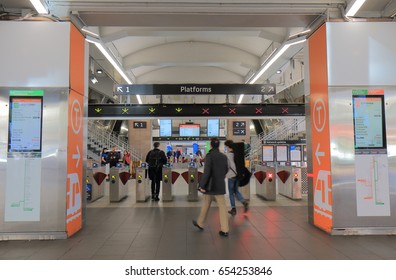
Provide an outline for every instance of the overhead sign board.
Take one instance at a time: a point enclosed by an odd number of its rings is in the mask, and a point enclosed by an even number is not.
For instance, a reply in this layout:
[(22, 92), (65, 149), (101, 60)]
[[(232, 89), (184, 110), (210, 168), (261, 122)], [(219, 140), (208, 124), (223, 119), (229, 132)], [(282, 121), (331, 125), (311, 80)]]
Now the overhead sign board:
[(139, 84), (141, 85), (135, 84), (132, 85), (128, 84), (119, 84), (114, 86), (114, 94), (121, 95), (187, 95), (191, 94), (195, 95), (199, 94), (203, 95), (207, 94), (214, 95), (236, 95), (240, 94), (249, 95), (276, 95), (276, 84)]
[(91, 118), (112, 118), (151, 117), (155, 118), (162, 117), (239, 117), (286, 116), (305, 116), (305, 104), (234, 104), (230, 105), (220, 104), (174, 104), (158, 105), (114, 104), (90, 104), (88, 107), (88, 116)]

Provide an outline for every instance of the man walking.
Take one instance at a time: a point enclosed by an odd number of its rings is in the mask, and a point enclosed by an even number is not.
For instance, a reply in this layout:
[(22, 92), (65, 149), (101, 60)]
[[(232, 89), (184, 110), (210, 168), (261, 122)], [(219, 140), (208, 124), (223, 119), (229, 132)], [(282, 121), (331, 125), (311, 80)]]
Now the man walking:
[(198, 219), (193, 221), (193, 225), (202, 231), (212, 200), (212, 198), (216, 200), (219, 210), (220, 223), (221, 229), (219, 232), (219, 236), (227, 237), (229, 229), (227, 210), (224, 196), (226, 192), (225, 185), (225, 176), (228, 171), (228, 161), (226, 155), (220, 152), (219, 149), (220, 142), (218, 138), (211, 138), (211, 149), (205, 157), (205, 162), (204, 171), (200, 181), (200, 186), (199, 190), (203, 193), (203, 204)]

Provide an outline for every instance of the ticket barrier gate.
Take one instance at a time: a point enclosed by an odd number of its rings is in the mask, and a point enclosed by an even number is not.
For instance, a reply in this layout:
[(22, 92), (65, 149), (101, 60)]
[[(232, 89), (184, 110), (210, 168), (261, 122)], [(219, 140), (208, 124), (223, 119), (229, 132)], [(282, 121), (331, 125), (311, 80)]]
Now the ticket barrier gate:
[(256, 165), (255, 168), (256, 172), (254, 174), (255, 181), (256, 187), (256, 195), (266, 200), (271, 201), (275, 201), (276, 199), (276, 187), (275, 172), (275, 168), (273, 167), (268, 166)]
[(110, 202), (118, 202), (120, 201), (127, 196), (128, 192), (128, 182), (131, 176), (131, 174), (125, 170), (127, 170), (127, 169), (115, 167), (111, 167), (109, 176), (110, 180), (110, 185), (109, 190)]
[(86, 183), (87, 201), (92, 202), (104, 196), (104, 187), (106, 180), (107, 175), (103, 172), (105, 172), (105, 168), (103, 167), (94, 167), (90, 168), (87, 168), (86, 175)]
[(148, 200), (150, 196), (149, 189), (148, 178), (148, 174), (147, 169), (145, 164), (142, 164), (142, 166), (136, 168), (136, 178), (135, 183), (136, 201), (139, 202), (144, 202)]
[(198, 201), (198, 184), (200, 177), (202, 174), (202, 172), (199, 172), (197, 167), (193, 166), (188, 167), (188, 171), (184, 172), (181, 174), (183, 178), (186, 182), (188, 186), (188, 193), (187, 200), (190, 201)]
[(172, 201), (173, 199), (173, 188), (172, 186), (177, 179), (180, 175), (180, 173), (174, 171), (169, 167), (163, 167), (162, 172), (162, 201), (166, 202), (168, 201)]
[(280, 194), (291, 199), (297, 200), (302, 199), (301, 169), (300, 167), (286, 166), (279, 166), (277, 174), (277, 183), (279, 194)]

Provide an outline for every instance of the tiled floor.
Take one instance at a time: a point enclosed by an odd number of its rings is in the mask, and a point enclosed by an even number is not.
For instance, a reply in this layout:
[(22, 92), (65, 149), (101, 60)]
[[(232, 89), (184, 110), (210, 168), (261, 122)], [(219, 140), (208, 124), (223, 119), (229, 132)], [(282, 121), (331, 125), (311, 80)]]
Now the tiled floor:
[(294, 201), (278, 196), (277, 202), (263, 201), (252, 194), (250, 211), (244, 214), (241, 207), (238, 208), (238, 215), (229, 218), (230, 226), (230, 236), (225, 238), (218, 235), (219, 227), (217, 207), (214, 203), (207, 220), (204, 231), (200, 232), (190, 222), (198, 216), (200, 203), (187, 202), (184, 194), (175, 195), (173, 202), (155, 202), (135, 203), (132, 192), (126, 199), (118, 203), (109, 203), (108, 195), (87, 206), (84, 228), (68, 240), (38, 241), (0, 241), (0, 259), (45, 260), (125, 259), (149, 260), (158, 259), (165, 260), (180, 259), (184, 260), (207, 259), (235, 259), (308, 260), (319, 259), (324, 260), (365, 259), (369, 260), (386, 259), (396, 260), (396, 236), (330, 236), (308, 224), (306, 200)]

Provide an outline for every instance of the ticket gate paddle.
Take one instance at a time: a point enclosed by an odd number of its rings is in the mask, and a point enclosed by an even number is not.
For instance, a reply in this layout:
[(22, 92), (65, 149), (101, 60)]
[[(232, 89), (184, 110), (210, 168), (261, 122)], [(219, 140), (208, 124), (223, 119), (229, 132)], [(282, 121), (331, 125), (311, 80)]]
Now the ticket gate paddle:
[(136, 201), (139, 202), (144, 202), (148, 200), (150, 196), (149, 194), (148, 177), (148, 173), (146, 167), (142, 166), (136, 168), (136, 178), (135, 183)]
[(254, 175), (256, 186), (256, 195), (263, 199), (271, 201), (275, 201), (276, 199), (276, 191), (275, 168), (273, 167), (268, 166), (256, 165), (255, 167), (256, 173), (255, 171)]
[(111, 167), (109, 176), (110, 180), (109, 192), (110, 196), (110, 202), (118, 202), (120, 201), (127, 196), (128, 190), (128, 182), (130, 178), (131, 174), (128, 172), (124, 171), (124, 169), (115, 167)]
[(302, 199), (302, 191), (301, 168), (292, 166), (279, 166), (277, 174), (277, 182), (279, 193), (280, 194), (291, 199), (296, 200)]

